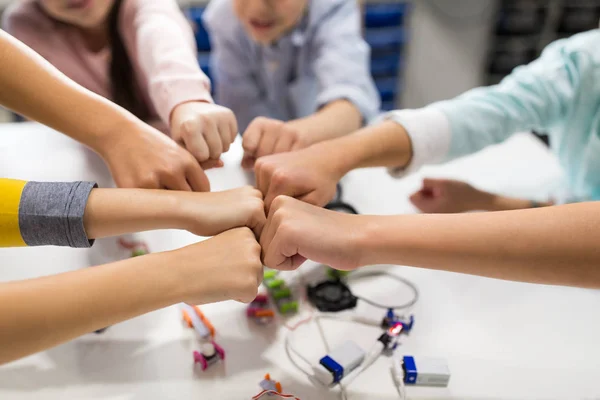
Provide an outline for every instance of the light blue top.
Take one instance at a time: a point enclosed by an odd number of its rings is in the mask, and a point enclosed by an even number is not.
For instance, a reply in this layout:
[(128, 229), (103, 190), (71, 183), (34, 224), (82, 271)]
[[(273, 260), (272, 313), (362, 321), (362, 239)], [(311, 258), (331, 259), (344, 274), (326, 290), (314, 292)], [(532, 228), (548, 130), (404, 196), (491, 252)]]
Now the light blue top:
[(367, 121), (373, 118), (379, 110), (380, 100), (370, 73), (370, 50), (361, 33), (361, 13), (356, 1), (340, 0), (310, 0), (306, 15), (294, 29), (272, 45), (260, 45), (249, 37), (233, 11), (232, 0), (212, 0), (203, 15), (203, 22), (210, 35), (212, 48), (211, 59), (211, 70), (216, 84), (216, 99), (218, 103), (232, 109), (238, 118), (240, 132), (244, 131), (251, 120), (258, 116), (287, 120), (308, 116), (334, 100), (345, 99), (355, 104)]
[[(433, 104), (421, 110), (398, 111), (391, 117), (399, 122), (409, 124), (407, 130), (419, 154), (413, 154), (419, 164), (448, 160), (473, 153), (487, 146), (504, 141), (513, 133), (532, 130), (546, 133), (550, 136), (551, 149), (557, 156), (567, 175), (572, 193), (578, 200), (600, 200), (600, 30), (593, 30), (554, 42), (545, 49), (540, 58), (525, 66), (518, 67), (498, 85), (474, 89), (454, 99)], [(436, 121), (432, 127), (429, 121)]]

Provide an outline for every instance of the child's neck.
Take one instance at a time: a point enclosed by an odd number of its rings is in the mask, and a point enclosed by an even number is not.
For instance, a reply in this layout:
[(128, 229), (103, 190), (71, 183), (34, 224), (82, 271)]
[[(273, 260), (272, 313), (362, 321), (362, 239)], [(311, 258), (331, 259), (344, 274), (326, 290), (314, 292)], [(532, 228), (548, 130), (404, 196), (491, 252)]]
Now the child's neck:
[(108, 29), (107, 24), (103, 24), (95, 28), (80, 29), (81, 34), (85, 45), (87, 49), (95, 53), (99, 52), (105, 48), (109, 44)]

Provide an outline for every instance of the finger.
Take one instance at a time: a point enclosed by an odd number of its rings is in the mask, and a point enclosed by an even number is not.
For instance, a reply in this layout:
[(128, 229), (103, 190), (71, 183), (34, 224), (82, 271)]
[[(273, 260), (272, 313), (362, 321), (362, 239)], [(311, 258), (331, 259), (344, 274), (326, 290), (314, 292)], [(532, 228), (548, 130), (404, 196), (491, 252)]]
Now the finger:
[(273, 153), (279, 134), (280, 133), (272, 130), (263, 130), (260, 141), (259, 145), (255, 153), (255, 158), (259, 158), (265, 156), (273, 154)]
[(261, 139), (262, 133), (262, 124), (259, 119), (255, 119), (247, 128), (243, 135), (242, 146), (245, 152), (251, 156), (255, 156)]
[(259, 239), (261, 236), (267, 220), (264, 210), (264, 207), (261, 207), (261, 212), (254, 213), (252, 219), (249, 224), (249, 228), (254, 232), (257, 239)]
[(293, 135), (287, 134), (283, 134), (285, 135), (280, 135), (280, 136), (273, 150), (273, 154), (281, 153), (290, 151), (292, 150), (295, 143), (296, 139)]
[(233, 116), (229, 121), (230, 142), (230, 144), (234, 142), (238, 134), (238, 124), (235, 115), (233, 115)]
[(208, 160), (200, 164), (203, 170), (206, 170), (214, 168), (220, 168), (224, 166), (224, 164), (222, 160), (220, 159), (216, 160)]
[(256, 159), (254, 157), (247, 154), (244, 154), (242, 161), (242, 168), (246, 169), (250, 169), (254, 168)]
[(231, 139), (230, 125), (229, 121), (222, 121), (218, 123), (218, 132), (222, 145), (222, 152), (225, 153), (229, 150), (232, 142)]
[(223, 151), (223, 145), (219, 134), (217, 125), (214, 121), (210, 120), (206, 120), (203, 127), (202, 134), (205, 140), (209, 150), (209, 159), (218, 159), (221, 155)]
[(205, 173), (202, 169), (198, 163), (194, 163), (194, 165), (190, 165), (186, 171), (186, 177), (189, 184), (194, 192), (210, 192), (210, 183)]
[(270, 248), (265, 258), (265, 265), (269, 266), (269, 267), (281, 270), (291, 270), (296, 268), (306, 261), (306, 258), (299, 254), (298, 244), (286, 233), (279, 231), (276, 232), (270, 245)]
[[(256, 171), (257, 187), (265, 197), (265, 199), (269, 197), (269, 193), (272, 175), (273, 174), (269, 171), (270, 167), (263, 166)], [(267, 210), (270, 209), (270, 202), (268, 206), (265, 202), (265, 206)], [(255, 165), (261, 165), (260, 163)]]
[(161, 183), (165, 188), (169, 190), (186, 191), (193, 191), (187, 180), (185, 174), (178, 174), (174, 175), (170, 174), (171, 175), (167, 175), (161, 179)]
[(193, 155), (198, 162), (206, 161), (210, 155), (208, 147), (204, 138), (201, 133), (201, 126), (195, 120), (190, 120), (183, 123), (180, 129), (183, 131), (181, 136), (186, 149)]
[(296, 197), (296, 198), (306, 203), (321, 207), (322, 207), (328, 203), (332, 199), (326, 199), (322, 198), (317, 191), (312, 191), (310, 192)]

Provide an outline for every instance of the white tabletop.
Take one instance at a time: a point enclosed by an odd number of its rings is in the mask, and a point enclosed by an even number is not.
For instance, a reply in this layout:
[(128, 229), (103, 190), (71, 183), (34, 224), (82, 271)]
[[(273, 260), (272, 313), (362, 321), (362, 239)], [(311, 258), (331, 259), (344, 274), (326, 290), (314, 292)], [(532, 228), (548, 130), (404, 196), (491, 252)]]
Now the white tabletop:
[[(598, 315), (600, 292), (587, 290), (515, 283), (406, 267), (396, 267), (394, 272), (415, 282), (421, 293), (421, 299), (414, 309), (415, 326), (398, 351), (402, 353), (447, 358), (452, 376), (449, 388), (408, 388), (410, 399), (600, 399), (600, 322)], [(258, 383), (267, 371), (283, 384), (284, 390), (303, 399), (338, 399), (339, 392), (316, 388), (290, 362), (284, 352), (283, 340), (286, 330), (280, 323), (261, 329), (245, 319), (245, 305), (228, 302), (202, 307), (217, 329), (217, 340), (228, 354), (225, 362), (202, 373), (192, 369), (191, 351), (198, 348), (193, 333), (181, 326), (178, 308), (170, 307), (114, 326), (101, 335), (91, 334), (37, 355), (0, 367), (0, 399), (84, 399), (140, 400), (153, 399), (248, 399), (259, 391)], [(345, 199), (364, 213), (392, 214), (414, 212), (406, 196), (416, 189), (423, 175), (463, 178), (482, 188), (503, 193), (543, 199), (558, 187), (563, 179), (556, 161), (539, 142), (526, 135), (518, 135), (505, 144), (448, 165), (425, 169), (421, 175), (395, 181), (380, 169), (354, 171), (344, 179)], [(40, 180), (94, 179), (106, 183), (108, 175), (97, 157), (74, 142), (46, 128), (30, 123), (18, 125), (0, 125), (0, 176)], [(50, 248), (0, 249), (0, 280), (20, 279), (86, 267), (88, 250)], [(349, 399), (394, 399), (398, 397), (389, 374), (390, 359), (383, 357), (349, 386)], [(324, 320), (323, 325), (330, 346), (352, 337), (360, 346), (369, 347), (380, 333), (377, 328)], [(239, 168), (240, 151), (239, 144), (225, 157), (226, 167), (209, 173), (215, 191), (245, 184), (248, 178)], [(406, 295), (394, 281), (379, 278), (357, 284), (356, 289), (383, 302), (396, 303)], [(199, 239), (185, 232), (160, 231), (144, 234), (154, 251), (176, 248)], [(296, 345), (315, 361), (325, 353), (314, 324), (297, 330)], [(380, 313), (361, 304), (356, 313)], [(285, 276), (294, 281), (296, 272), (289, 272)]]

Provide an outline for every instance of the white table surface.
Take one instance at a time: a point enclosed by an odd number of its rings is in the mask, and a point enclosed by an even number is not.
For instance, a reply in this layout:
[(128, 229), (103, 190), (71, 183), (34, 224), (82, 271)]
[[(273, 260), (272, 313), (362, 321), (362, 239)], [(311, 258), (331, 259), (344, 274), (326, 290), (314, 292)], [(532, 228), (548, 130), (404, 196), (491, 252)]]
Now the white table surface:
[[(411, 335), (404, 338), (400, 351), (406, 354), (443, 357), (448, 360), (452, 375), (449, 388), (408, 388), (409, 399), (600, 399), (600, 317), (600, 291), (515, 283), (406, 267), (396, 267), (397, 273), (415, 282), (421, 291), (421, 299), (414, 309), (416, 321)], [(243, 304), (227, 302), (202, 307), (217, 329), (217, 340), (227, 351), (226, 362), (199, 373), (192, 368), (191, 351), (197, 348), (193, 333), (181, 326), (179, 310), (173, 306), (114, 326), (101, 335), (91, 334), (34, 356), (0, 367), (0, 399), (102, 399), (125, 400), (168, 399), (248, 399), (259, 391), (258, 383), (267, 371), (281, 381), (285, 390), (303, 399), (338, 399), (339, 392), (315, 388), (287, 359), (282, 345), (286, 330), (279, 324), (259, 329), (245, 319)], [(423, 170), (429, 176), (447, 176), (465, 179), (482, 188), (509, 194), (543, 198), (558, 186), (563, 179), (556, 161), (537, 141), (526, 135), (518, 135), (506, 143), (455, 163)], [(64, 180), (93, 179), (105, 184), (108, 175), (98, 158), (69, 139), (37, 124), (0, 125), (0, 176), (40, 180)], [(423, 174), (400, 180), (393, 180), (381, 169), (354, 171), (344, 179), (345, 199), (364, 213), (392, 214), (414, 212), (406, 197), (418, 187)], [(22, 279), (85, 267), (88, 251), (56, 248), (0, 249), (0, 280)], [(390, 360), (383, 357), (349, 386), (349, 399), (397, 399), (389, 372)], [(334, 321), (323, 321), (330, 346), (350, 337), (367, 348), (379, 334), (378, 329)], [(226, 167), (209, 173), (215, 190), (235, 187), (247, 183), (247, 176), (238, 168), (240, 153), (239, 144), (225, 157)], [(381, 301), (397, 303), (407, 294), (395, 282), (379, 278), (357, 284), (356, 289)], [(199, 239), (185, 232), (160, 231), (144, 234), (154, 251), (176, 248)], [(315, 360), (325, 353), (314, 324), (297, 330), (297, 346)], [(374, 312), (372, 308), (360, 305), (356, 313)], [(294, 271), (285, 276), (294, 280)]]

